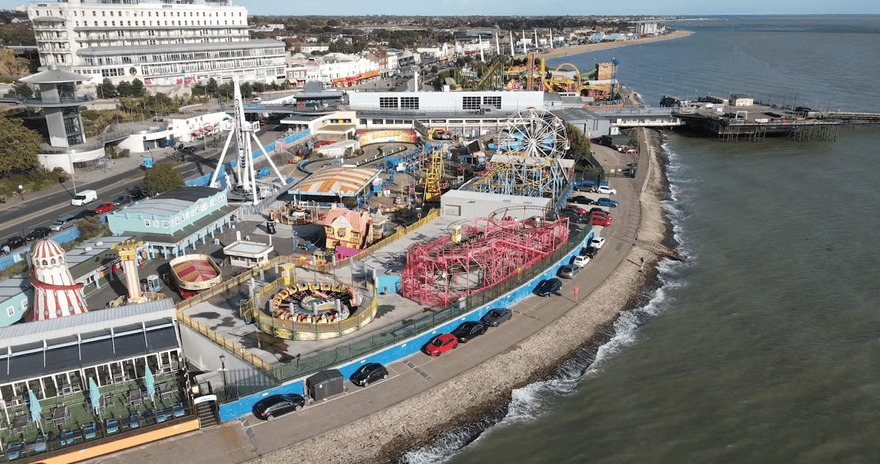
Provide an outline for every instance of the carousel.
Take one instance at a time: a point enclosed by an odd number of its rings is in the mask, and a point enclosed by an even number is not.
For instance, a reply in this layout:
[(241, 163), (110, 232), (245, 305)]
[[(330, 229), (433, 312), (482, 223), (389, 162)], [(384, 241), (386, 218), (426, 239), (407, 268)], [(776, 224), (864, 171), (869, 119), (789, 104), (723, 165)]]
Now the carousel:
[[(312, 340), (337, 337), (359, 328), (358, 297), (356, 289), (342, 284), (316, 283), (293, 283), (274, 294), (266, 303), (266, 308), (274, 323), (270, 326), (261, 324), (261, 329), (279, 338), (301, 340)], [(364, 321), (369, 322), (371, 317)]]

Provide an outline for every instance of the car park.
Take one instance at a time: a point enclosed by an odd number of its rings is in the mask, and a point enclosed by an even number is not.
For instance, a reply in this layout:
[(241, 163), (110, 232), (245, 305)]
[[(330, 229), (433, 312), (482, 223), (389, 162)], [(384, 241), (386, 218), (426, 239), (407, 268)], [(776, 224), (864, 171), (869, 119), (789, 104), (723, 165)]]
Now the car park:
[(570, 279), (577, 275), (581, 268), (577, 266), (572, 265), (564, 265), (559, 268), (557, 272), (557, 276)]
[(576, 267), (582, 268), (588, 264), (590, 260), (590, 256), (581, 255), (577, 255), (571, 258), (571, 265), (578, 266)]
[(596, 202), (596, 204), (600, 206), (613, 207), (618, 207), (618, 202), (606, 197), (600, 197)]
[(252, 408), (252, 412), (257, 418), (270, 421), (279, 416), (293, 411), (297, 411), (303, 408), (305, 401), (304, 397), (298, 394), (290, 393), (292, 394), (278, 394), (269, 396), (258, 401)]
[(512, 318), (512, 311), (507, 308), (491, 308), (481, 319), (481, 321), (492, 327), (496, 327), (502, 323)]
[(467, 341), (483, 334), (487, 331), (488, 327), (489, 326), (481, 321), (466, 321), (462, 323), (450, 333), (455, 336), (459, 343), (467, 343)]
[(613, 195), (617, 193), (616, 190), (611, 188), (607, 186), (600, 186), (596, 188), (596, 193), (608, 195)]
[(99, 214), (104, 214), (109, 212), (115, 208), (115, 205), (111, 202), (102, 202), (99, 206), (95, 208), (95, 212)]
[(594, 247), (598, 249), (601, 249), (605, 243), (605, 238), (603, 237), (594, 237), (590, 240), (589, 245)]
[(26, 242), (25, 238), (18, 235), (7, 238), (0, 247), (7, 247), (11, 250), (16, 248), (25, 244)]
[(51, 234), (51, 230), (46, 227), (37, 227), (28, 233), (25, 237), (27, 241), (31, 241), (47, 237)]
[(349, 380), (356, 385), (365, 387), (375, 381), (388, 378), (388, 371), (381, 363), (366, 363), (359, 368), (350, 376)]
[(66, 214), (57, 218), (50, 224), (49, 229), (53, 231), (59, 231), (65, 228), (72, 226), (72, 223), (78, 218), (72, 214)]
[(425, 345), (424, 350), (425, 353), (431, 356), (438, 356), (457, 347), (458, 341), (454, 335), (450, 334), (442, 334), (434, 337)]
[(550, 279), (542, 280), (535, 289), (535, 293), (539, 296), (545, 297), (553, 294), (561, 288), (562, 282), (557, 278), (552, 278)]
[(599, 252), (599, 248), (597, 248), (593, 246), (586, 246), (579, 252), (580, 256), (585, 256), (590, 258), (591, 259), (595, 259), (596, 256)]

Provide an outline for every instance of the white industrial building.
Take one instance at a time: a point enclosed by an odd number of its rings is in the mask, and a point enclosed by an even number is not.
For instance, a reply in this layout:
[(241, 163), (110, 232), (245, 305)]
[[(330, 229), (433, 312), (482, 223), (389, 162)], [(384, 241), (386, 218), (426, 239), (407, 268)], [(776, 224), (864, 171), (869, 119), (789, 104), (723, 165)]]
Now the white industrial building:
[(245, 81), (271, 82), (284, 79), (284, 44), (274, 40), (249, 41), (246, 7), (233, 5), (231, 0), (60, 0), (28, 3), (27, 12), (34, 29), (41, 65), (62, 67), (87, 76), (86, 83), (95, 84), (108, 77), (114, 84), (138, 78), (147, 85), (175, 85), (207, 81), (210, 77), (222, 82), (237, 74)]
[(378, 73), (380, 69), (379, 64), (366, 58), (355, 55), (349, 55), (338, 53), (331, 53), (321, 57), (310, 57), (305, 64), (307, 81), (317, 81), (329, 85), (334, 84), (348, 78), (357, 78), (361, 76), (365, 79), (371, 77), (378, 77)]
[(466, 218), (484, 218), (492, 216), (492, 213), (500, 211), (502, 216), (522, 220), (538, 215), (539, 210), (552, 208), (552, 198), (532, 197), (461, 190), (450, 190), (441, 196), (441, 213), (446, 216)]

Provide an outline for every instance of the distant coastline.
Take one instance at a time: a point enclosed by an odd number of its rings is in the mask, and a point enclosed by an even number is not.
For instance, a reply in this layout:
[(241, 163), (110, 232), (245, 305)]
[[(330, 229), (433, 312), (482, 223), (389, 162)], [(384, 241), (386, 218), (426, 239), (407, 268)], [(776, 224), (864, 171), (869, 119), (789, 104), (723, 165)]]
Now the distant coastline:
[[(686, 37), (692, 34), (692, 31), (682, 30), (677, 30), (672, 33), (660, 36), (650, 37), (631, 40), (599, 43), (558, 48), (553, 49), (542, 53), (538, 53), (537, 56), (546, 60), (576, 55), (601, 50), (668, 40), (676, 39)], [(515, 58), (523, 59), (524, 55), (518, 55)]]

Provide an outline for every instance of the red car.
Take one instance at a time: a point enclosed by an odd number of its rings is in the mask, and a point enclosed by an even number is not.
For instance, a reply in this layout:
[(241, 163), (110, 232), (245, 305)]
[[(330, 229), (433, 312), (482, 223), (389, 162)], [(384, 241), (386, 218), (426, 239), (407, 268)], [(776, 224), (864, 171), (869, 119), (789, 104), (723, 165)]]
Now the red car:
[(114, 209), (115, 205), (111, 202), (102, 202), (99, 206), (95, 208), (95, 212), (99, 214), (103, 214), (108, 212)]
[(438, 356), (441, 354), (457, 347), (458, 341), (454, 335), (450, 334), (442, 334), (434, 337), (425, 345), (424, 349), (425, 353), (431, 356)]
[(591, 219), (604, 218), (608, 218), (609, 221), (613, 220), (612, 215), (608, 214), (603, 211), (594, 211), (590, 213), (590, 215)]
[(636, 154), (639, 152), (637, 148), (633, 148), (631, 147), (624, 150), (623, 149), (623, 153), (632, 154)]
[(612, 222), (612, 220), (611, 216), (604, 216), (602, 217), (594, 217), (593, 220), (593, 225), (606, 226), (610, 226)]
[(585, 210), (585, 209), (575, 205), (569, 204), (563, 209), (574, 211), (580, 214), (586, 215), (587, 214), (587, 210)]

